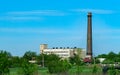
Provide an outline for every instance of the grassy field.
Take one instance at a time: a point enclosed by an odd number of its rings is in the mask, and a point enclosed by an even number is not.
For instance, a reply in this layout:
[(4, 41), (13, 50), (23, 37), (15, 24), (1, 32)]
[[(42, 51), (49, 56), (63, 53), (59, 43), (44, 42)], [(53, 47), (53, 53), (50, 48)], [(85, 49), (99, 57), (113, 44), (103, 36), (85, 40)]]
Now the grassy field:
[[(79, 68), (79, 73), (78, 71), (78, 67), (74, 66), (70, 69), (69, 69), (68, 73), (65, 74), (64, 75), (68, 74), (66, 75), (94, 75), (93, 74), (92, 72), (93, 68), (92, 67), (82, 66)], [(50, 74), (47, 68), (39, 68), (38, 71), (39, 72), (35, 75), (58, 75), (59, 74), (51, 74)], [(11, 68), (10, 71), (10, 75), (18, 75), (20, 69), (18, 68)], [(96, 74), (94, 74), (95, 75), (102, 75), (102, 73), (101, 68), (98, 68), (98, 70)], [(62, 75), (64, 74), (62, 74), (60, 74), (59, 75)]]

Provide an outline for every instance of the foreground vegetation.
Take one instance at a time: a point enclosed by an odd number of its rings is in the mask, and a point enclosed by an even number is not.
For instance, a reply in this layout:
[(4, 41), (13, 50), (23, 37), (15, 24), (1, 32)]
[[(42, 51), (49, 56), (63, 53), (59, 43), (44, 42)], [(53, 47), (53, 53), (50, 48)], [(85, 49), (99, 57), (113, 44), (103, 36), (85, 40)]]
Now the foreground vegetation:
[[(98, 59), (99, 58), (103, 58), (107, 59), (102, 63), (107, 64), (113, 64), (117, 62), (117, 63), (120, 62), (120, 53), (118, 54), (114, 54), (116, 53), (111, 52), (108, 54), (103, 54), (96, 57), (94, 59), (91, 63), (92, 64), (85, 63), (78, 55), (74, 55), (74, 57), (70, 57), (69, 59), (64, 59), (64, 60), (59, 57), (58, 56), (53, 54), (47, 55), (44, 54), (38, 55), (34, 52), (29, 51), (24, 54), (23, 57), (13, 56), (8, 52), (1, 50), (0, 53), (0, 75), (102, 75), (102, 67), (99, 65), (101, 64)], [(113, 68), (110, 68), (108, 72), (108, 74), (112, 75), (116, 75), (120, 74), (120, 71)], [(31, 61), (36, 61), (33, 63), (29, 62)], [(43, 62), (43, 58), (44, 56), (44, 60)]]
[[(83, 69), (78, 71), (80, 72), (78, 74), (77, 67), (78, 66), (74, 66), (70, 69), (69, 70), (67, 74), (65, 73), (51, 74), (49, 72), (48, 68), (42, 68), (42, 67), (38, 69), (38, 74), (36, 75), (93, 75), (95, 73), (91, 73), (93, 72), (93, 68), (89, 67), (91, 68), (89, 68), (85, 66), (81, 66), (80, 70), (81, 68)], [(10, 71), (10, 75), (20, 75), (18, 73), (19, 69), (20, 68), (11, 68)], [(98, 75), (102, 75), (102, 71), (101, 68), (99, 68), (97, 73), (96, 74)]]

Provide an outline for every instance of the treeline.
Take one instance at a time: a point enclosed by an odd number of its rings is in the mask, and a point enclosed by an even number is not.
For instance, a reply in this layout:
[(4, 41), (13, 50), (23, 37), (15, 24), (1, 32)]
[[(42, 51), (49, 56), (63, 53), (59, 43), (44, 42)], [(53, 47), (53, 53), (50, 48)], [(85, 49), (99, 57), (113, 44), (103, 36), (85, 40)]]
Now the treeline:
[[(21, 69), (19, 70), (17, 75), (34, 75), (32, 74), (36, 73), (37, 69), (37, 65), (35, 64), (28, 63), (30, 62), (28, 61), (29, 59), (28, 60), (26, 56), (27, 56), (25, 53), (23, 57), (13, 56), (8, 52), (6, 51), (1, 50), (0, 53), (0, 75), (9, 75), (10, 71), (10, 68), (17, 68)], [(34, 54), (34, 52), (31, 53)]]
[(105, 58), (105, 60), (101, 63), (106, 64), (119, 64), (120, 60), (120, 52), (118, 53), (110, 52), (107, 54), (102, 54), (97, 56), (96, 58)]
[[(35, 52), (27, 51), (22, 57), (16, 56), (12, 56), (11, 53), (10, 53), (6, 51), (1, 50), (0, 53), (0, 75), (5, 75), (10, 73), (10, 68), (17, 68), (21, 69), (19, 70), (17, 75), (36, 75), (38, 74), (38, 70), (39, 66), (43, 67), (47, 67), (49, 72), (49, 73), (56, 74), (63, 74), (61, 75), (66, 74), (64, 75), (68, 74), (68, 70), (73, 66), (71, 65), (76, 65), (78, 66), (83, 65), (83, 61), (80, 59), (78, 55), (73, 56), (75, 57), (71, 57), (68, 59), (64, 59), (64, 60), (62, 59), (58, 56), (54, 54), (47, 55), (45, 54), (41, 54), (37, 55)], [(34, 63), (30, 63), (30, 61), (34, 61)]]
[[(10, 68), (19, 68), (18, 72), (17, 72), (18, 74), (16, 75), (38, 75), (38, 68), (41, 67), (47, 67), (49, 72), (49, 73), (54, 74), (69, 75), (68, 72), (68, 70), (72, 68), (74, 66), (76, 66), (78, 71), (77, 70), (78, 75), (79, 75), (82, 70), (80, 67), (84, 65), (84, 66), (89, 64), (87, 63), (86, 63), (77, 55), (73, 55), (75, 56), (68, 58), (70, 59), (63, 59), (58, 56), (54, 54), (47, 55), (45, 54), (38, 54), (37, 56), (36, 52), (29, 51), (25, 52), (25, 53), (22, 57), (16, 56), (12, 56), (11, 53), (10, 53), (6, 51), (0, 50), (0, 75), (6, 75), (10, 73)], [(112, 64), (118, 62), (120, 62), (120, 53), (117, 54), (113, 52), (111, 52), (107, 54), (103, 54), (96, 56), (98, 57), (94, 57), (91, 63), (92, 64), (98, 64), (101, 62), (97, 59), (100, 58), (105, 58), (105, 61), (104, 59), (103, 63), (108, 64)], [(95, 73), (97, 72), (96, 67), (95, 65), (93, 68), (93, 72)]]

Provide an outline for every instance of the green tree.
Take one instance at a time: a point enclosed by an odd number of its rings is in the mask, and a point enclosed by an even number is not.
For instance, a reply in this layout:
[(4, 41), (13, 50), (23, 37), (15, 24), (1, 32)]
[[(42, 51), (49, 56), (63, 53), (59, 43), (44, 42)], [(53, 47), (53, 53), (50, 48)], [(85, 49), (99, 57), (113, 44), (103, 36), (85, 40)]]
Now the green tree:
[(105, 58), (104, 62), (102, 63), (108, 64), (112, 64), (116, 62), (119, 62), (120, 60), (119, 56), (120, 58), (120, 54), (119, 53), (117, 54), (113, 52), (109, 52), (108, 54), (102, 54), (97, 56), (97, 58)]
[(111, 53), (108, 53), (107, 59), (112, 60), (114, 60), (115, 57), (117, 57), (117, 54), (113, 52), (109, 52)]
[(119, 52), (116, 57), (116, 62), (120, 62), (120, 52)]
[(33, 60), (31, 59), (36, 58), (37, 55), (36, 52), (28, 51), (24, 53), (26, 54), (23, 55), (23, 59), (24, 58), (28, 60)]
[(12, 56), (10, 61), (11, 65), (11, 67), (15, 67), (13, 68), (17, 67), (20, 67), (21, 62), (21, 58), (17, 56)]
[(29, 63), (26, 59), (22, 59), (21, 61), (22, 61), (20, 68), (19, 72), (18, 70), (18, 75), (34, 75), (35, 72), (37, 72), (38, 68), (36, 64)]
[(97, 71), (98, 73), (98, 69), (97, 65), (94, 65), (92, 71), (92, 73), (96, 75)]
[(83, 65), (84, 65), (84, 63), (80, 57), (76, 54), (74, 56), (69, 58), (70, 63), (77, 66), (77, 73), (76, 71), (77, 75), (80, 75), (80, 72), (82, 72), (82, 70), (80, 66)]
[(57, 55), (53, 54), (48, 54), (50, 55), (44, 55), (44, 62), (45, 66), (48, 66), (49, 63), (54, 60), (55, 61), (59, 61), (60, 59), (61, 58)]
[(74, 56), (69, 58), (69, 62), (74, 65), (80, 65), (85, 64), (81, 61), (83, 60), (76, 54)]
[[(63, 67), (60, 69), (64, 70), (62, 72), (66, 75), (67, 75), (68, 70), (71, 68), (71, 64), (67, 61), (69, 60), (62, 60), (60, 61), (62, 65), (61, 67)], [(59, 67), (60, 67), (60, 66), (59, 65)]]
[(108, 71), (109, 73), (109, 75), (117, 75), (117, 72), (113, 65), (112, 65)]
[(0, 53), (0, 75), (10, 74), (9, 73), (10, 61), (9, 61), (11, 57), (11, 54), (8, 52), (1, 50)]
[[(43, 62), (44, 64), (44, 66), (47, 67), (49, 63), (53, 60), (59, 61), (60, 59), (61, 58), (57, 55), (53, 54), (45, 55), (47, 54), (41, 54), (37, 56), (37, 64), (42, 65), (43, 65)], [(44, 60), (44, 62), (42, 61)], [(43, 58), (44, 56), (44, 59)]]
[(98, 55), (97, 58), (107, 58), (108, 55), (106, 54), (100, 54), (102, 55)]
[(38, 65), (42, 65), (42, 57), (40, 53), (36, 58), (37, 62)]
[(50, 73), (54, 74), (67, 75), (68, 75), (68, 71), (71, 67), (70, 63), (66, 60), (62, 60), (56, 61), (55, 60), (51, 61), (48, 65), (48, 69)]

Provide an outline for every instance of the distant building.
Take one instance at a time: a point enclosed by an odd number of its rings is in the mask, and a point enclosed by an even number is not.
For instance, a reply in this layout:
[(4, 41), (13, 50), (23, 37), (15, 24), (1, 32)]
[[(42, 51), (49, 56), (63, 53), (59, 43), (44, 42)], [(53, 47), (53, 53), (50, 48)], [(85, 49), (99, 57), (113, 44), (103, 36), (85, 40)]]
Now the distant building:
[(84, 59), (86, 56), (86, 50), (81, 48), (75, 48), (77, 47), (72, 48), (66, 47), (68, 48), (63, 47), (57, 48), (59, 47), (47, 48), (48, 47), (47, 44), (41, 44), (40, 47), (40, 52), (44, 54), (55, 54), (59, 56), (60, 57), (64, 58), (68, 58), (74, 56), (74, 54), (78, 54), (79, 56), (80, 57)]
[(98, 59), (100, 62), (101, 63), (106, 59), (104, 58), (98, 58)]
[(43, 53), (43, 50), (48, 48), (48, 45), (46, 44), (41, 44), (40, 47), (40, 53)]

